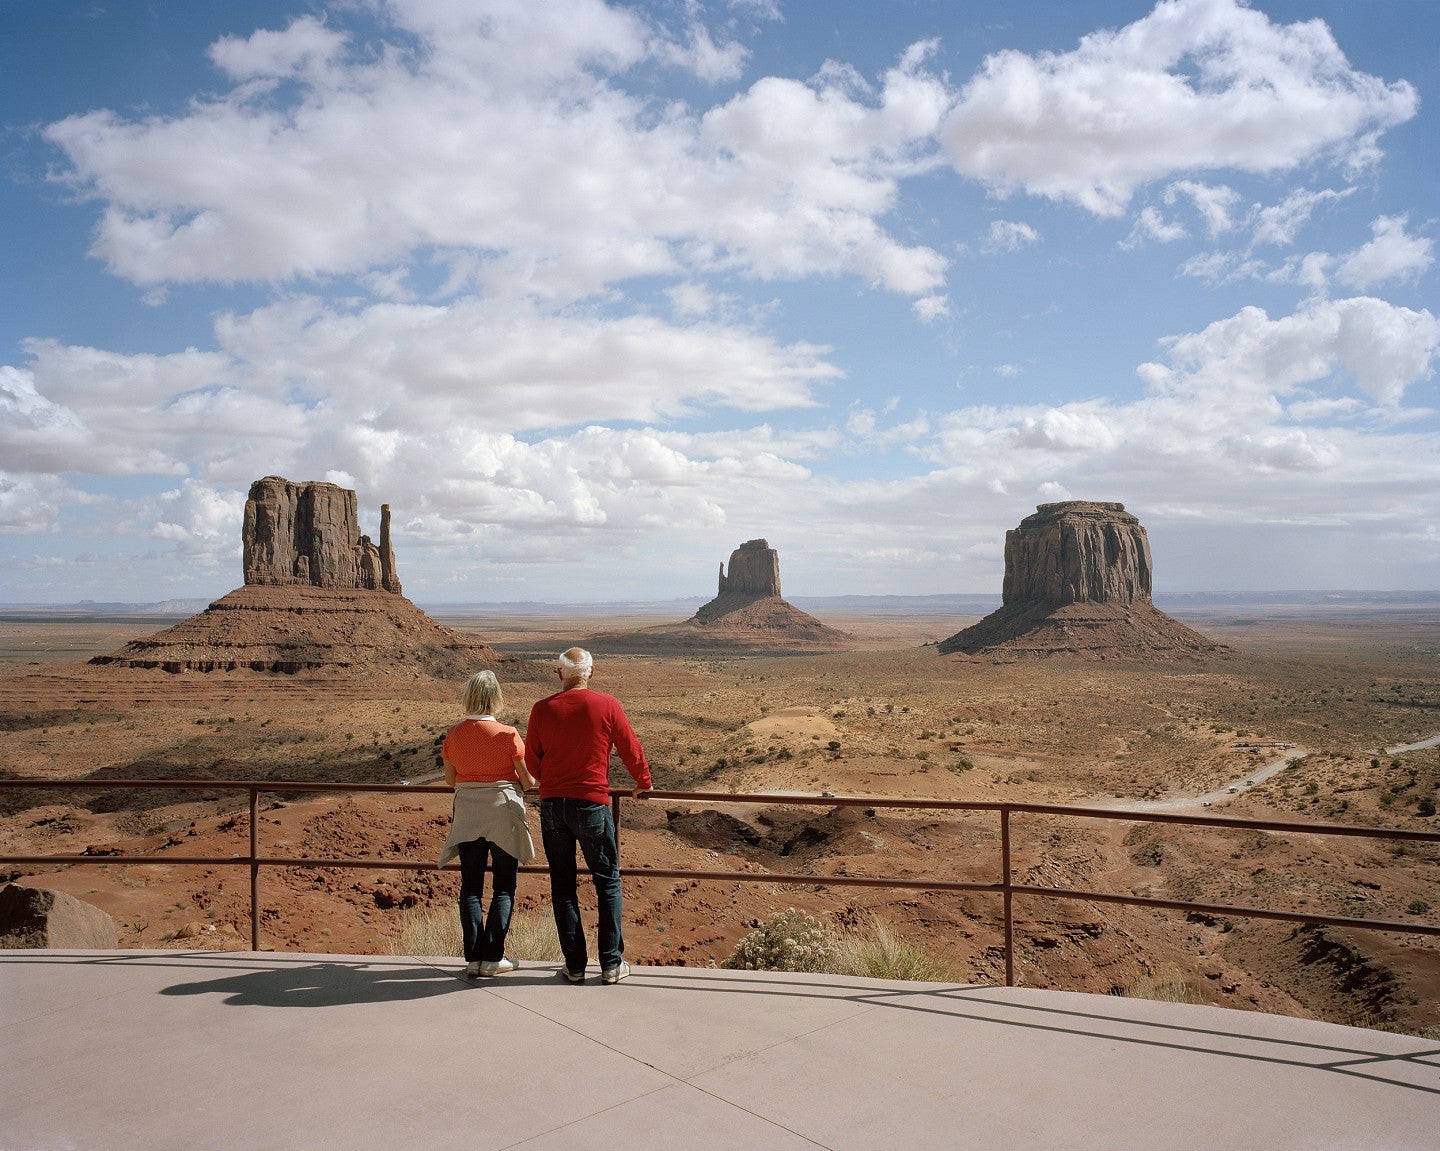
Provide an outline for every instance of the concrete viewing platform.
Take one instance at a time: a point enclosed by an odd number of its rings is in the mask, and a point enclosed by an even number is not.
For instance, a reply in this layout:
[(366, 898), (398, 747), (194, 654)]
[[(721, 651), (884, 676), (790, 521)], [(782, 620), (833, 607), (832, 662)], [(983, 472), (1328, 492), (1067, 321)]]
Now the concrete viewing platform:
[(1432, 1149), (1440, 1145), (1440, 1042), (1259, 1013), (1022, 988), (891, 982), (837, 976), (640, 967), (620, 985), (602, 985), (594, 967), (582, 986), (558, 979), (555, 965), (537, 964), (494, 979), (466, 980), (456, 959), (262, 953), (0, 950), (0, 1146), (4, 1151), (299, 1148), (542, 1149), (599, 1148), (1081, 1148)]

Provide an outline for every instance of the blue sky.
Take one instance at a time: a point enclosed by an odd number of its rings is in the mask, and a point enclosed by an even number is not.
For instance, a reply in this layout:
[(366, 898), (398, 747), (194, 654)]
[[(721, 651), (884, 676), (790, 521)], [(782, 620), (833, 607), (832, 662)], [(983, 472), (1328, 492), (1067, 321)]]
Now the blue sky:
[(239, 531), (248, 484), (269, 473), (355, 487), (368, 532), (388, 501), (405, 592), (421, 602), (659, 598), (710, 594), (717, 564), (747, 538), (779, 548), (786, 594), (998, 592), (1005, 532), (1043, 501), (1120, 500), (1150, 532), (1157, 592), (1440, 588), (1440, 340), (1436, 266), (1440, 5), (1421, 0), (957, 3), (747, 0), (604, 5), (597, 0), (303, 0), (208, 4), (5, 0), (0, 10), (4, 182), (0, 182), (0, 603), (217, 596), (240, 583)]

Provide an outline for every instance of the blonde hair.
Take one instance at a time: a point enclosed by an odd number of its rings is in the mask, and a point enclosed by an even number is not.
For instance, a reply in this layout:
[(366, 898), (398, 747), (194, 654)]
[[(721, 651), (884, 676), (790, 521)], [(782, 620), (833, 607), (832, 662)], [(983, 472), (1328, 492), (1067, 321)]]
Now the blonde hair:
[(463, 704), (466, 715), (476, 715), (485, 714), (496, 715), (504, 706), (502, 689), (494, 672), (489, 670), (482, 670), (474, 675), (467, 681)]

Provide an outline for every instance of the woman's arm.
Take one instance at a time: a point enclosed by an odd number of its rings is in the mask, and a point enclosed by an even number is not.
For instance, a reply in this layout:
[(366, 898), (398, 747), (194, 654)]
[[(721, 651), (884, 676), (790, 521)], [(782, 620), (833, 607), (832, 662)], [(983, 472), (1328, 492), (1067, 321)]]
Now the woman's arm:
[(518, 778), (524, 790), (535, 790), (538, 786), (537, 782), (527, 769), (524, 758), (515, 758), (513, 764)]
[(447, 785), (454, 787), (456, 783), (456, 772), (454, 767), (449, 760), (442, 757), (445, 781)]

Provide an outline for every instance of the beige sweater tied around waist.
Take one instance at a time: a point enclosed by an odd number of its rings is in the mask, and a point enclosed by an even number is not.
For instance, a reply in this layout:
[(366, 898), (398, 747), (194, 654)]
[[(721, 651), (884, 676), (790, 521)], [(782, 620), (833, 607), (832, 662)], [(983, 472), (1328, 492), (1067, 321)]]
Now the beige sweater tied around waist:
[(486, 839), (524, 864), (533, 860), (536, 852), (527, 822), (523, 792), (517, 783), (510, 781), (494, 782), (459, 782), (455, 789), (451, 830), (439, 856), (439, 866), (443, 866), (458, 854), (459, 844), (481, 838)]

